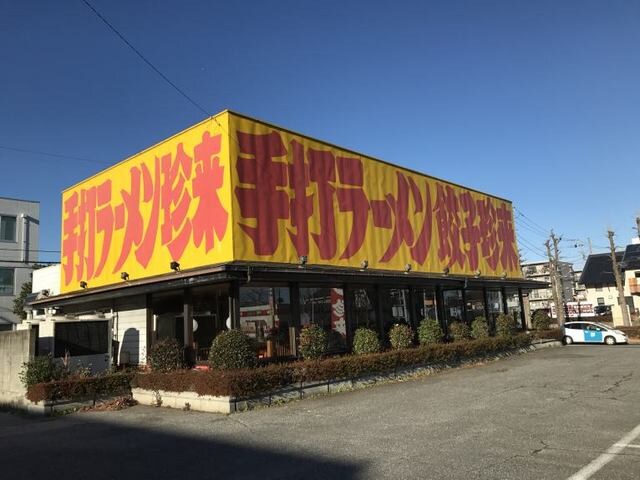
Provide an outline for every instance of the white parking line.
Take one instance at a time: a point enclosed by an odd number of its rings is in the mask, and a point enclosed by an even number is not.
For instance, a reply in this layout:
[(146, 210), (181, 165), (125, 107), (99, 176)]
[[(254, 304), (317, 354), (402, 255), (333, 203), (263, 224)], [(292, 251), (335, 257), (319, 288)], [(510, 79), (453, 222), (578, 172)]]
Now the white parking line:
[(640, 446), (631, 444), (640, 434), (640, 424), (618, 441), (611, 446), (607, 451), (598, 457), (575, 474), (568, 478), (568, 480), (586, 480), (598, 471), (613, 459), (619, 452), (628, 447), (636, 448), (640, 448)]

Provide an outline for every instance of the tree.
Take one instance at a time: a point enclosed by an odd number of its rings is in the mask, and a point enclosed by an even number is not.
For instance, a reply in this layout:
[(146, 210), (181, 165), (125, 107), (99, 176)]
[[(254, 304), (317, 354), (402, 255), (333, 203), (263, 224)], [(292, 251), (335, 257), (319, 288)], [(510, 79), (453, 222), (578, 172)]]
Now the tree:
[(22, 285), (21, 289), (20, 294), (15, 297), (13, 304), (13, 313), (19, 317), (23, 320), (26, 319), (26, 313), (24, 309), (26, 302), (26, 297), (31, 293), (32, 287), (32, 282), (27, 282)]

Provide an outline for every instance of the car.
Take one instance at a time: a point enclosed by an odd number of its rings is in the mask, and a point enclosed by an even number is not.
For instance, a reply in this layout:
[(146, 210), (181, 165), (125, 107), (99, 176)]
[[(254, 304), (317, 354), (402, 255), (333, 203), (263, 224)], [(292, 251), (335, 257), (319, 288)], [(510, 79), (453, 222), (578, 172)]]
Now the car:
[(578, 322), (577, 321), (564, 323), (563, 341), (567, 345), (575, 343), (603, 343), (609, 345), (614, 345), (620, 343), (628, 343), (628, 337), (624, 332), (608, 326), (602, 323), (596, 322), (582, 321)]

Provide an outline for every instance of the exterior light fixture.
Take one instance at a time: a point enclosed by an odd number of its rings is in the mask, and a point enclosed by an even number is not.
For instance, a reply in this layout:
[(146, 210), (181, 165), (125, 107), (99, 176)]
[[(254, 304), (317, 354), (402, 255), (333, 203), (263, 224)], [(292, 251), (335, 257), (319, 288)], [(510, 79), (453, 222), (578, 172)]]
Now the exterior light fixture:
[(475, 271), (474, 274), (475, 278), (477, 278), (481, 276), (481, 272), (479, 269)]
[(407, 273), (407, 274), (411, 271), (412, 267), (412, 265), (410, 264), (406, 264), (405, 267), (405, 273)]
[(502, 279), (506, 279), (507, 277), (507, 272), (505, 271), (504, 270), (501, 276)]
[(121, 272), (120, 277), (123, 281), (125, 281), (129, 280), (129, 274), (126, 272)]
[(300, 268), (302, 268), (306, 265), (308, 261), (308, 257), (305, 255), (303, 255), (299, 257), (299, 264)]
[(449, 267), (446, 267), (443, 269), (443, 273), (445, 276), (449, 275), (450, 270)]
[(366, 261), (366, 259), (362, 261), (360, 265), (361, 269), (367, 269), (369, 264), (367, 259)]
[(81, 289), (86, 289), (88, 285), (86, 281), (80, 281), (79, 285)]
[(176, 261), (173, 261), (170, 263), (170, 267), (173, 271), (178, 272), (180, 271), (180, 263)]

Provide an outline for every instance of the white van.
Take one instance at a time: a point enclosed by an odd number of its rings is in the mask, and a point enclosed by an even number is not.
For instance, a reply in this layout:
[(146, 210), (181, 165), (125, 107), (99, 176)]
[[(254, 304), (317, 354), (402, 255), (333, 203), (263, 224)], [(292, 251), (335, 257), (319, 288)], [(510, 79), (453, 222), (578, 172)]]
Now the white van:
[(620, 331), (601, 323), (585, 321), (573, 321), (564, 324), (564, 342), (567, 346), (573, 343), (597, 343), (601, 344), (614, 345), (618, 343), (628, 343), (628, 337), (624, 332)]

